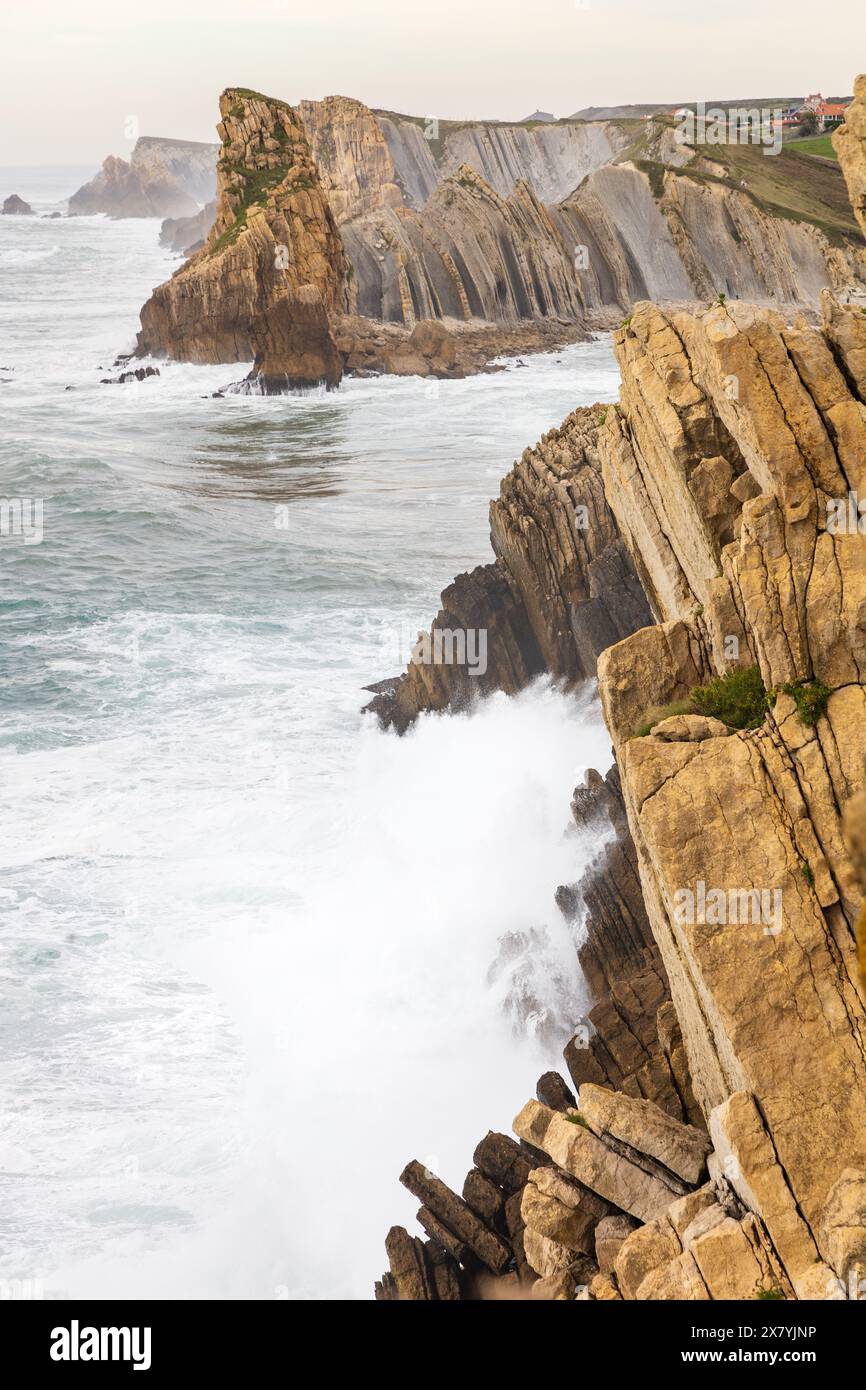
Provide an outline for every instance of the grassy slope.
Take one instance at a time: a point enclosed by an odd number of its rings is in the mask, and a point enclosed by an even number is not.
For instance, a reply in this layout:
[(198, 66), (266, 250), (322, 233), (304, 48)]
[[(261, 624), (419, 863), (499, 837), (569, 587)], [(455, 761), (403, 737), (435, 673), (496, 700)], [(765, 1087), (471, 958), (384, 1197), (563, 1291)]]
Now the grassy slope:
[[(851, 208), (845, 183), (838, 163), (818, 158), (802, 149), (803, 141), (784, 145), (778, 153), (765, 154), (762, 146), (747, 144), (704, 145), (699, 147), (700, 155), (675, 172), (707, 184), (716, 183), (743, 192), (772, 214), (794, 221), (812, 223), (824, 231), (832, 243), (838, 245), (844, 238), (862, 245), (862, 238)], [(661, 176), (665, 167), (653, 158), (653, 132), (645, 129), (618, 158), (632, 160), (648, 174), (655, 193), (659, 197)], [(711, 172), (708, 161), (722, 169), (722, 173)]]
[(835, 160), (837, 156), (829, 133), (820, 136), (798, 140), (788, 147), (798, 152), (805, 153)]

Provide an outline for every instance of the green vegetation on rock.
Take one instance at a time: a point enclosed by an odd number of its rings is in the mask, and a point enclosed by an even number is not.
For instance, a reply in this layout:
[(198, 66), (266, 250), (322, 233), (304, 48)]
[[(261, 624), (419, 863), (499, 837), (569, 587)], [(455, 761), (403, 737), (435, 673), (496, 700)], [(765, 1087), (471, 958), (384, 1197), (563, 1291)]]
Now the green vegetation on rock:
[(793, 699), (802, 724), (812, 727), (825, 712), (832, 690), (821, 682), (816, 680), (801, 680), (783, 684), (777, 693), (784, 693)]

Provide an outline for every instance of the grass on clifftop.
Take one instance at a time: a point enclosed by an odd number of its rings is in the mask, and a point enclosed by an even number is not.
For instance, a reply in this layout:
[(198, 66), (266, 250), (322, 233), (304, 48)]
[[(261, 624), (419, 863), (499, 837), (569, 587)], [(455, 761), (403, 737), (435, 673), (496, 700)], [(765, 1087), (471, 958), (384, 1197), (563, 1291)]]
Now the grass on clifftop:
[(835, 160), (838, 158), (829, 133), (820, 136), (792, 141), (787, 147), (795, 153), (805, 153)]

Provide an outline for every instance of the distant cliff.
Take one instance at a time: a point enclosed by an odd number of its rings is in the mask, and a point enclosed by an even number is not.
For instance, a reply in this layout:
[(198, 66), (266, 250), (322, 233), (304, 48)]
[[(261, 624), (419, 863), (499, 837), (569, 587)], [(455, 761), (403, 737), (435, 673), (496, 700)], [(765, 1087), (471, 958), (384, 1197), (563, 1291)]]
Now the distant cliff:
[(102, 213), (115, 218), (163, 217), (180, 218), (197, 214), (200, 205), (214, 198), (218, 145), (142, 136), (136, 142), (129, 162), (114, 156), (107, 157), (100, 172), (69, 198), (69, 215)]

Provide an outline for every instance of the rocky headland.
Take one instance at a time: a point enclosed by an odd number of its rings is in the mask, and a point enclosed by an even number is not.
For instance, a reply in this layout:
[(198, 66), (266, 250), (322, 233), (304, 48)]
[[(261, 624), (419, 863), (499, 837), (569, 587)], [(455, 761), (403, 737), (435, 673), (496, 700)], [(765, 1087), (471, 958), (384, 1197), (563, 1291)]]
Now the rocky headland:
[[(605, 847), (580, 883), (561, 886), (556, 901), (576, 927), (580, 960), (595, 1002), (564, 1050), (564, 1074), (546, 1073), (514, 1119), (514, 1136), (487, 1133), (459, 1195), (414, 1161), (400, 1179), (419, 1200), (420, 1237), (394, 1226), (386, 1238), (388, 1270), (375, 1288), (379, 1300), (522, 1298), (600, 1300), (859, 1300), (866, 1289), (866, 552), (860, 498), (866, 498), (866, 312), (824, 290), (819, 324), (798, 312), (722, 298), (698, 310), (639, 302), (614, 336), (623, 381), (618, 405), (577, 411), (514, 465), (490, 510), (494, 562), (454, 580), (432, 629), (486, 628), (488, 635), (487, 687), (515, 691), (542, 671), (574, 684), (595, 673), (616, 760), (607, 778), (592, 773), (575, 793), (571, 814), (583, 830), (608, 826)], [(429, 662), (433, 631), (402, 678), (376, 694), (375, 710), (403, 730), (421, 710), (461, 707), (476, 684), (457, 664)], [(866, 79), (835, 141), (858, 216), (863, 217)]]
[[(263, 389), (307, 384), (311, 362), (297, 369), (307, 331), (324, 380), (331, 385), (345, 371), (452, 376), (482, 369), (498, 354), (556, 346), (618, 322), (639, 299), (696, 306), (719, 294), (816, 314), (823, 289), (844, 298), (863, 289), (862, 238), (837, 167), (786, 148), (769, 158), (761, 145), (685, 145), (671, 118), (517, 123), (433, 121), (370, 109), (356, 99), (337, 97), (289, 105), (237, 87), (222, 95), (215, 220), (208, 231), (208, 213), (197, 208), (163, 228), (163, 241), (193, 258), (143, 306), (140, 351), (188, 360), (238, 362), (258, 355)], [(279, 175), (296, 178), (294, 197), (309, 191), (309, 207), (298, 216), (308, 227), (295, 245)], [(268, 321), (275, 299), (295, 304), (275, 335)], [(236, 256), (221, 255), (230, 244), (260, 273), (237, 278)], [(318, 238), (322, 247), (313, 267), (304, 259)], [(265, 240), (277, 256), (276, 269), (263, 257)], [(309, 305), (320, 300), (326, 323)], [(322, 343), (325, 330), (330, 343), (324, 364)], [(198, 334), (185, 320), (200, 319)]]
[(107, 157), (100, 172), (70, 197), (68, 208), (70, 216), (102, 213), (114, 218), (186, 218), (199, 213), (200, 205), (214, 198), (216, 178), (215, 170), (218, 146), (213, 144), (143, 136), (136, 141), (129, 162), (113, 155)]

